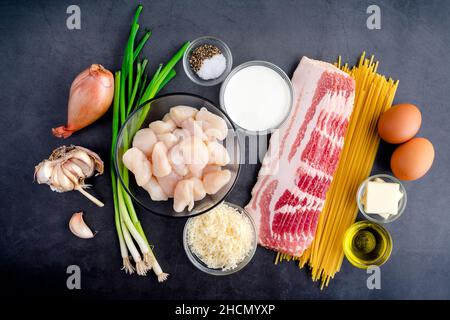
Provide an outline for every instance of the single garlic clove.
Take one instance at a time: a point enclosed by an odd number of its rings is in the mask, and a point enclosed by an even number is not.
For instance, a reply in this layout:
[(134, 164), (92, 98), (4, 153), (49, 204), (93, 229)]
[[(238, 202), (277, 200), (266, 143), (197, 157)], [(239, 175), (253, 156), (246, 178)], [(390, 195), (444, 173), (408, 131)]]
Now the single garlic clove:
[(75, 149), (73, 153), (71, 155), (72, 158), (76, 158), (79, 159), (84, 162), (90, 166), (93, 165), (93, 161), (91, 157), (90, 157), (88, 153), (83, 150), (79, 150)]
[(45, 160), (38, 164), (35, 168), (35, 177), (36, 181), (40, 184), (45, 184), (49, 183), (52, 177), (53, 167), (52, 162), (48, 161), (49, 160)]
[(74, 184), (70, 179), (64, 172), (62, 168), (62, 164), (60, 164), (56, 167), (58, 182), (59, 180), (59, 184), (64, 192), (71, 191), (74, 189)]
[(86, 224), (84, 221), (83, 216), (83, 212), (77, 212), (72, 215), (72, 216), (69, 222), (69, 228), (72, 233), (76, 236), (83, 239), (88, 239), (93, 238), (95, 234), (92, 231)]
[(104, 164), (100, 157), (99, 158), (98, 154), (86, 148), (79, 146), (75, 147), (79, 150), (85, 151), (90, 157), (94, 163), (94, 168), (98, 173), (95, 175), (99, 175), (103, 174), (104, 168)]
[(73, 184), (73, 188), (76, 188), (80, 183), (81, 178), (72, 172), (68, 167), (67, 162), (63, 164), (62, 163), (61, 167), (64, 174), (72, 183)]
[(55, 168), (58, 166), (54, 166), (52, 174), (51, 179), (48, 183), (52, 191), (60, 192), (64, 192), (64, 190), (60, 184), (58, 177), (59, 174), (57, 169)]
[(94, 174), (95, 166), (94, 160), (92, 158), (86, 151), (82, 150), (77, 150), (70, 155), (72, 159), (76, 159), (80, 160), (86, 164), (88, 169), (89, 169), (86, 173), (85, 171), (86, 177), (89, 177), (93, 175)]
[(71, 173), (76, 177), (79, 179), (82, 178), (80, 179), (86, 178), (84, 175), (82, 168), (80, 167), (70, 159), (64, 163), (64, 168)]
[(92, 176), (94, 172), (94, 167), (77, 158), (71, 158), (71, 162), (75, 164), (77, 166), (82, 170), (83, 178), (88, 178)]

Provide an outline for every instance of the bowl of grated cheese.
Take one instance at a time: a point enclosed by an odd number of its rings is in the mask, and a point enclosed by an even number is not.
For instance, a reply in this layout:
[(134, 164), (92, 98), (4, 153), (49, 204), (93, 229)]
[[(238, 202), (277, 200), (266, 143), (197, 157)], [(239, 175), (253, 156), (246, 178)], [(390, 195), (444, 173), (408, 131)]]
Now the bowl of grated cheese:
[(206, 273), (219, 276), (232, 274), (244, 268), (251, 260), (255, 254), (257, 243), (257, 233), (255, 223), (248, 213), (242, 208), (238, 206), (224, 201), (223, 203), (204, 214), (188, 219), (185, 225), (183, 233), (183, 244), (187, 255), (192, 264), (200, 270)]

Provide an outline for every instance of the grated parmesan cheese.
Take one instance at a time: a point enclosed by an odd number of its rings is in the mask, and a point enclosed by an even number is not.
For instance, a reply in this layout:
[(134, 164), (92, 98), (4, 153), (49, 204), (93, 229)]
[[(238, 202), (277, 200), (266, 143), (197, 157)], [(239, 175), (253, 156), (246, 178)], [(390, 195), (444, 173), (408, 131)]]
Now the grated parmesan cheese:
[(224, 271), (236, 268), (239, 263), (243, 261), (253, 248), (254, 232), (252, 223), (246, 215), (241, 213), (236, 209), (225, 204), (221, 204), (209, 212), (197, 217), (191, 219), (187, 227), (187, 242), (192, 252), (204, 263), (210, 268), (215, 269), (221, 269)]

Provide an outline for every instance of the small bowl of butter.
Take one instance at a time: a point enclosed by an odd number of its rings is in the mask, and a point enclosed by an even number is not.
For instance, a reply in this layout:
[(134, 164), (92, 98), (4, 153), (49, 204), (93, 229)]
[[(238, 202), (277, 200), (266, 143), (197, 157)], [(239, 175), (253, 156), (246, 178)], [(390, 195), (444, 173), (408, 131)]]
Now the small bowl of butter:
[(389, 223), (398, 219), (403, 213), (406, 207), (407, 199), (406, 191), (402, 183), (394, 177), (386, 174), (379, 174), (368, 177), (369, 178), (362, 182), (357, 191), (357, 201), (358, 207), (362, 214), (370, 221), (380, 223)]

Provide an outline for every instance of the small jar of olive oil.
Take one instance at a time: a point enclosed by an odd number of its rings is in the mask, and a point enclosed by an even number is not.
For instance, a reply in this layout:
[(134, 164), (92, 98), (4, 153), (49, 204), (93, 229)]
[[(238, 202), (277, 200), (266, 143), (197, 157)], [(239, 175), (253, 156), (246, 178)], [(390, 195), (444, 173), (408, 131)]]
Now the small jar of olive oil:
[(380, 225), (376, 223), (368, 221), (360, 221), (353, 224), (346, 232), (344, 236), (343, 247), (345, 255), (349, 262), (358, 268), (365, 269), (372, 265), (382, 266), (388, 259), (392, 251), (392, 239), (388, 231)]

